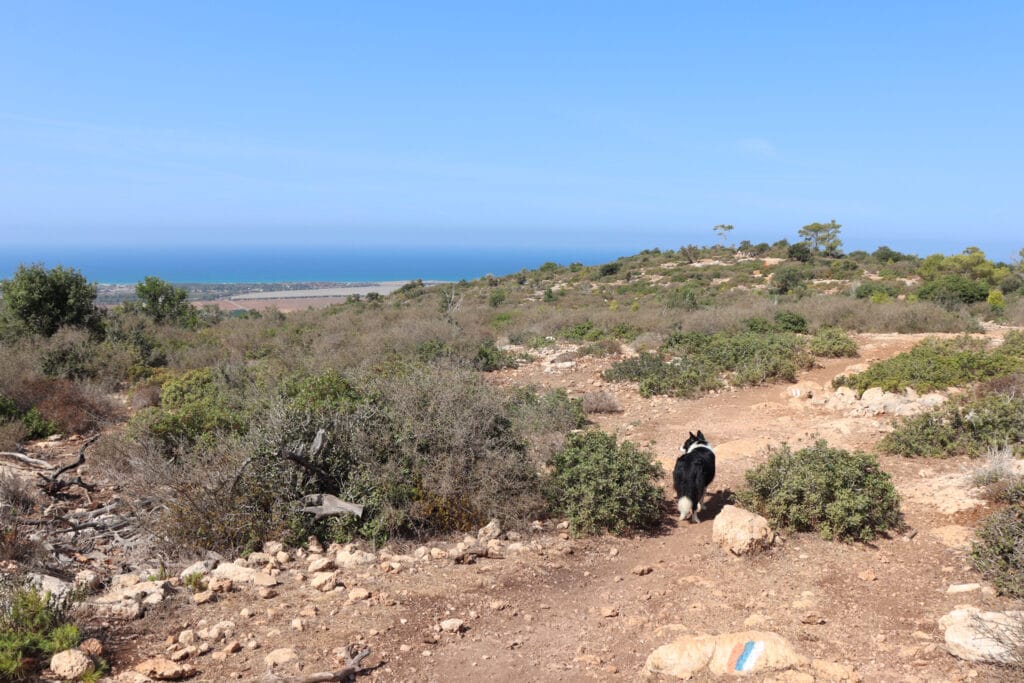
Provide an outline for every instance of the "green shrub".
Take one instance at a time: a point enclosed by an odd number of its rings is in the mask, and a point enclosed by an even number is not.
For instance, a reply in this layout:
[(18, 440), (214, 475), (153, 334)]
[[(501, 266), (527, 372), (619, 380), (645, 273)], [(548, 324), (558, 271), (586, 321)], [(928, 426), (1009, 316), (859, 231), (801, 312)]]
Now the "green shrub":
[(772, 291), (779, 294), (797, 293), (806, 288), (806, 282), (812, 278), (812, 272), (805, 267), (789, 266), (784, 266), (776, 269), (773, 273), (771, 281), (772, 285)]
[(491, 340), (486, 340), (478, 346), (473, 363), (476, 368), (485, 372), (490, 372), (508, 368), (513, 368), (517, 367), (519, 359), (515, 353), (501, 349)]
[(241, 432), (245, 426), (247, 419), (240, 407), (210, 368), (191, 370), (169, 378), (163, 384), (161, 392), (161, 406), (142, 409), (132, 419), (130, 428), (136, 432), (148, 434), (157, 440), (168, 455), (177, 448), (190, 446), (202, 441), (207, 443), (219, 433)]
[(638, 390), (642, 396), (665, 395), (688, 397), (720, 387), (721, 382), (718, 376), (718, 368), (705, 359), (700, 357), (681, 359), (666, 362), (658, 353), (645, 352), (618, 362), (602, 373), (604, 379), (611, 382), (624, 381), (635, 381), (639, 383)]
[(806, 333), (808, 330), (808, 324), (805, 317), (797, 313), (790, 311), (777, 311), (774, 317), (774, 325), (775, 331), (799, 333)]
[(963, 304), (973, 303), (986, 300), (990, 289), (985, 283), (970, 279), (958, 274), (947, 274), (924, 284), (917, 291), (918, 297), (922, 300), (935, 302), (948, 308)]
[(973, 545), (970, 558), (971, 565), (1002, 594), (1018, 599), (1024, 598), (1024, 509), (1019, 505), (1013, 505), (987, 518), (977, 530), (977, 540)]
[(993, 394), (976, 399), (957, 399), (923, 414), (899, 419), (894, 430), (881, 439), (879, 446), (884, 452), (906, 456), (943, 457), (960, 454), (976, 456), (991, 448), (1008, 447), (1019, 453), (1024, 449), (1024, 396)]
[(965, 336), (947, 340), (926, 339), (909, 351), (877, 363), (864, 372), (846, 378), (845, 383), (859, 394), (871, 387), (879, 387), (887, 391), (900, 391), (907, 387), (922, 392), (937, 390), (1009, 374), (1024, 368), (1024, 353), (1021, 349), (1021, 332), (1007, 334), (1006, 340), (1002, 346), (991, 352), (985, 351), (985, 341)]
[(663, 490), (656, 484), (662, 475), (661, 467), (649, 452), (640, 450), (629, 440), (617, 445), (615, 436), (598, 431), (570, 434), (564, 448), (554, 458), (554, 472), (551, 484), (551, 502), (554, 509), (568, 518), (572, 533), (579, 535), (596, 534), (606, 530), (616, 534), (657, 527), (662, 520)]
[(833, 358), (846, 357), (856, 357), (858, 353), (858, 347), (856, 342), (844, 329), (833, 327), (823, 327), (813, 337), (809, 346), (810, 352), (816, 356)]
[(899, 288), (894, 285), (888, 283), (871, 281), (861, 284), (855, 290), (854, 294), (857, 299), (870, 299), (874, 301), (876, 297), (888, 299), (894, 298), (898, 296), (900, 292)]
[(802, 532), (816, 531), (825, 539), (868, 541), (900, 524), (899, 498), (888, 474), (881, 470), (876, 459), (869, 454), (832, 448), (823, 439), (811, 447), (792, 452), (786, 445), (775, 451), (768, 461), (746, 472), (746, 486), (736, 494), (741, 505), (767, 518), (778, 527)]
[(8, 573), (0, 574), (0, 679), (7, 680), (29, 679), (41, 669), (51, 655), (77, 645), (81, 639), (78, 628), (71, 620), (71, 610), (80, 596), (70, 591), (59, 597), (43, 591), (23, 576)]
[(497, 307), (506, 301), (507, 295), (503, 289), (495, 289), (490, 293), (488, 301), (491, 307)]

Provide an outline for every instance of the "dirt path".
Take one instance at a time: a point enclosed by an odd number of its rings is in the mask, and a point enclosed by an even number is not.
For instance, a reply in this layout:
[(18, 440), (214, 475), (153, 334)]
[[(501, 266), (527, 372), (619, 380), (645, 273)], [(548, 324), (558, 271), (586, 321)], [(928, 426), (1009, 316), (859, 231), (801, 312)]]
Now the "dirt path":
[[(573, 395), (599, 388), (614, 391), (625, 412), (597, 417), (599, 426), (651, 447), (668, 471), (687, 432), (701, 428), (717, 448), (719, 466), (704, 524), (672, 523), (661, 536), (578, 540), (551, 531), (535, 535), (539, 549), (502, 560), (483, 560), (466, 566), (434, 561), (386, 573), (375, 567), (345, 574), (346, 587), (366, 587), (374, 596), (368, 601), (346, 601), (347, 592), (320, 594), (299, 583), (282, 582), (275, 598), (257, 601), (251, 593), (235, 592), (212, 604), (196, 608), (182, 596), (130, 626), (134, 631), (121, 649), (122, 664), (162, 650), (159, 644), (182, 629), (232, 619), (241, 642), (255, 641), (260, 645), (217, 661), (199, 658), (200, 680), (250, 679), (262, 675), (264, 655), (276, 647), (294, 647), (307, 671), (330, 669), (333, 649), (353, 641), (371, 645), (378, 668), (368, 677), (383, 681), (635, 681), (650, 651), (680, 634), (725, 632), (755, 628), (773, 631), (789, 639), (803, 655), (851, 664), (866, 681), (1000, 680), (997, 669), (965, 664), (946, 653), (936, 619), (961, 603), (1000, 609), (1011, 604), (984, 591), (948, 596), (948, 586), (979, 580), (966, 563), (964, 545), (979, 512), (942, 509), (971, 465), (967, 460), (919, 461), (882, 457), (882, 464), (900, 488), (910, 532), (866, 546), (825, 542), (812, 535), (790, 535), (774, 551), (752, 558), (733, 558), (711, 543), (712, 521), (728, 493), (742, 485), (744, 472), (766, 457), (765, 448), (785, 442), (798, 447), (823, 437), (835, 446), (870, 449), (888, 428), (891, 416), (851, 417), (812, 403), (805, 394), (853, 365), (889, 357), (914, 345), (923, 335), (861, 335), (861, 359), (830, 360), (802, 376), (793, 388), (779, 385), (728, 391), (694, 400), (642, 398), (626, 386), (604, 386), (598, 375), (611, 361), (584, 357), (574, 367), (552, 369), (541, 361), (496, 377), (500, 383), (565, 387)], [(459, 635), (435, 632), (440, 619), (464, 619), (466, 630)], [(303, 618), (303, 632), (292, 629), (294, 618)], [(639, 565), (652, 571), (633, 573)]]

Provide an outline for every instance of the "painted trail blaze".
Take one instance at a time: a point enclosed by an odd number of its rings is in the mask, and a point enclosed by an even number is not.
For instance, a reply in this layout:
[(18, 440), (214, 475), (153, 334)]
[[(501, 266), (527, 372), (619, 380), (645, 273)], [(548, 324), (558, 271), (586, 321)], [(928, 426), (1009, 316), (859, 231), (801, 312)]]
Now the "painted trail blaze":
[(752, 671), (765, 649), (765, 643), (762, 641), (747, 641), (746, 643), (738, 644), (734, 647), (730, 655), (728, 666), (729, 670), (740, 672)]

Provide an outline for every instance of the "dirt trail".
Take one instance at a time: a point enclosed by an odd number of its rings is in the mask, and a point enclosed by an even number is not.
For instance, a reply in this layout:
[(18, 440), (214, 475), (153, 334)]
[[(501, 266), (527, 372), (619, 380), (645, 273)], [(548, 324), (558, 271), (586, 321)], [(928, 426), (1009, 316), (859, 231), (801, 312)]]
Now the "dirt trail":
[[(807, 386), (826, 385), (851, 365), (889, 357), (914, 345), (925, 335), (860, 335), (862, 359), (828, 360), (800, 377), (800, 385), (748, 388), (690, 400), (643, 398), (622, 385), (603, 385), (598, 374), (611, 361), (584, 357), (573, 367), (550, 370), (542, 361), (496, 376), (498, 383), (566, 387), (572, 395), (599, 388), (615, 392), (625, 412), (595, 418), (601, 427), (651, 447), (668, 471), (687, 432), (701, 428), (716, 447), (720, 464), (703, 524), (671, 523), (662, 534), (651, 537), (572, 540), (547, 533), (544, 551), (468, 565), (428, 563), (392, 574), (376, 569), (346, 574), (346, 585), (367, 587), (375, 598), (350, 604), (343, 593), (315, 594), (302, 584), (280, 586), (278, 598), (258, 601), (249, 593), (236, 592), (211, 605), (196, 607), (183, 598), (132, 624), (136, 639), (122, 645), (120, 665), (162, 650), (160, 643), (187, 625), (230, 619), (261, 645), (218, 661), (196, 660), (201, 680), (249, 679), (262, 675), (264, 654), (277, 647), (295, 647), (307, 671), (329, 669), (332, 649), (359, 640), (371, 646), (379, 666), (368, 678), (384, 681), (635, 681), (650, 651), (684, 633), (716, 633), (756, 628), (773, 631), (789, 639), (803, 655), (852, 664), (866, 681), (999, 680), (998, 670), (961, 662), (946, 653), (936, 620), (959, 603), (1002, 609), (1011, 603), (982, 592), (947, 596), (948, 585), (979, 580), (966, 564), (963, 543), (978, 512), (943, 513), (941, 482), (954, 480), (973, 467), (966, 460), (914, 461), (882, 456), (882, 463), (904, 495), (904, 512), (911, 532), (865, 546), (825, 542), (812, 535), (790, 535), (773, 551), (753, 558), (733, 558), (711, 543), (712, 520), (728, 494), (742, 484), (744, 471), (765, 458), (765, 447), (785, 442), (800, 447), (820, 437), (842, 447), (871, 449), (892, 420), (890, 416), (852, 417), (815, 405), (805, 397)], [(436, 623), (451, 616), (466, 621), (461, 635), (434, 632)], [(306, 605), (317, 605), (318, 615), (306, 617), (301, 634), (288, 626)], [(644, 576), (631, 571), (639, 565), (653, 569)], [(238, 616), (247, 607), (255, 616)]]

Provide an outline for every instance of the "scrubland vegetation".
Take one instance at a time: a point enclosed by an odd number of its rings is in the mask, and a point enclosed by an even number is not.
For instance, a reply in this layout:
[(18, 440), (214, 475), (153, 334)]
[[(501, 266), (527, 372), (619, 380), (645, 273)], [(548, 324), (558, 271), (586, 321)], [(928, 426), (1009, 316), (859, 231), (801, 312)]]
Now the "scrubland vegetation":
[[(843, 254), (835, 224), (811, 224), (803, 242), (649, 250), (597, 266), (546, 264), (535, 270), (432, 287), (415, 280), (389, 296), (355, 297), (329, 308), (284, 315), (274, 312), (233, 317), (189, 306), (184, 291), (153, 276), (138, 284), (136, 300), (103, 310), (94, 305), (95, 289), (74, 269), (27, 266), (3, 283), (0, 307), (0, 448), (13, 449), (26, 439), (125, 425), (105, 435), (93, 452), (172, 548), (251, 549), (267, 538), (382, 541), (468, 530), (495, 516), (511, 527), (544, 515), (566, 515), (577, 533), (649, 529), (660, 519), (660, 473), (648, 453), (594, 431), (585, 415), (621, 410), (613, 396), (596, 392), (579, 400), (541, 389), (504, 390), (487, 380), (487, 373), (515, 366), (543, 347), (572, 342), (574, 355), (610, 356), (609, 382), (636, 382), (642, 395), (692, 396), (724, 387), (791, 381), (818, 358), (857, 356), (856, 331), (971, 333), (985, 320), (1024, 323), (1020, 267), (991, 262), (978, 250), (923, 259), (889, 249)], [(1000, 349), (986, 350), (969, 337), (927, 342), (908, 354), (844, 380), (850, 387), (927, 390), (1008, 376), (1021, 370), (1021, 335), (1011, 335)], [(1018, 396), (978, 393), (906, 423), (883, 443), (889, 451), (910, 453), (913, 443), (948, 451), (975, 452), (997, 442), (1020, 443)], [(748, 495), (742, 499), (784, 524), (840, 538), (867, 539), (893, 525), (898, 508), (862, 509), (860, 498), (822, 493), (823, 510)], [(297, 511), (296, 500), (313, 492), (328, 492), (367, 506), (363, 517), (314, 521)], [(848, 462), (871, 471), (874, 500), (890, 496), (876, 464), (819, 447), (834, 470), (807, 473), (809, 484), (845, 475)]]

